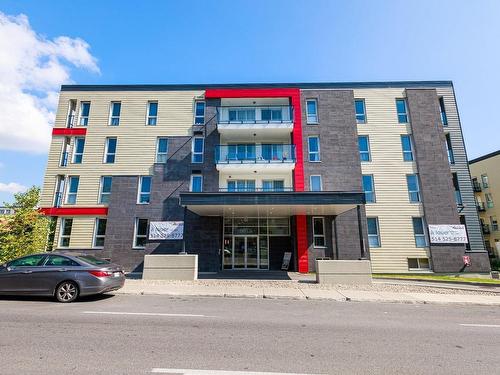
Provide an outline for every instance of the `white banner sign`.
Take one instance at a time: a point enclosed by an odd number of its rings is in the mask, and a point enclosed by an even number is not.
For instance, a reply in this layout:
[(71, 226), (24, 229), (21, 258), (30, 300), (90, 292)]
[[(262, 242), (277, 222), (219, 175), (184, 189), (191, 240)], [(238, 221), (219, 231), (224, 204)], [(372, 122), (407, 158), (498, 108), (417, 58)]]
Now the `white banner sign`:
[(183, 233), (184, 221), (151, 221), (149, 229), (149, 240), (183, 240)]
[(443, 244), (458, 243), (462, 244), (464, 243), (468, 243), (468, 240), (465, 225), (429, 225), (428, 228), (429, 228), (430, 242), (432, 243)]

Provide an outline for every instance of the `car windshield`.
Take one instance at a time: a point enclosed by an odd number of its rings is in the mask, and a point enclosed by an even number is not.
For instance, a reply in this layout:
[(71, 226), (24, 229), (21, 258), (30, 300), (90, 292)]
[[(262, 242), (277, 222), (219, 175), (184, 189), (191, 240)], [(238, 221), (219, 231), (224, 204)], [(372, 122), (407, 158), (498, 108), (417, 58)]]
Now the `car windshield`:
[(100, 259), (89, 255), (85, 255), (83, 256), (77, 256), (77, 258), (83, 261), (92, 265), (101, 265), (110, 264), (110, 262), (103, 259)]

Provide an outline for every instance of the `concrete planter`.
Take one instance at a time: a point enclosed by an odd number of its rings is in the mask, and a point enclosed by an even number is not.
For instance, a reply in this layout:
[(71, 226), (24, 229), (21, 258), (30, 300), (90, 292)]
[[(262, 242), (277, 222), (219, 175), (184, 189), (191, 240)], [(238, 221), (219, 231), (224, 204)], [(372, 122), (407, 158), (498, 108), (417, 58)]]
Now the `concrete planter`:
[(335, 284), (349, 284), (353, 285), (358, 284), (372, 284), (371, 267), (370, 261), (366, 260), (316, 260), (316, 283)]
[(170, 254), (168, 255), (145, 255), (144, 262), (143, 279), (148, 280), (196, 280), (198, 277), (198, 255), (194, 254)]

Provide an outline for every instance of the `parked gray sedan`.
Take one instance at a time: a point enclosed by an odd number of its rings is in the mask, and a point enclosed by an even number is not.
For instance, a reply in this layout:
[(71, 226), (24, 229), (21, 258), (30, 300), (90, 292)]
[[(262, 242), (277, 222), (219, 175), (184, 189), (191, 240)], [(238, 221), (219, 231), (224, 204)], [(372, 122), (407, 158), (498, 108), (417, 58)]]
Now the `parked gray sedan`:
[(26, 295), (53, 296), (60, 302), (71, 302), (80, 296), (99, 294), (119, 289), (124, 286), (125, 278), (122, 268), (105, 260), (88, 255), (71, 255), (60, 253), (40, 253), (18, 258), (0, 266), (0, 294), (7, 295)]

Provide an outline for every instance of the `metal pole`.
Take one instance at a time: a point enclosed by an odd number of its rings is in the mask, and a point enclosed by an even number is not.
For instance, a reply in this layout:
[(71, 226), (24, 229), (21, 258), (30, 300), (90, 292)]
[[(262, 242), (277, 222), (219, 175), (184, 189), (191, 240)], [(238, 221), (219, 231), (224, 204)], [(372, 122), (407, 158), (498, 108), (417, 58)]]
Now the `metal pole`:
[(335, 259), (338, 260), (339, 260), (339, 252), (338, 239), (337, 228), (337, 224), (336, 220), (337, 216), (334, 216), (333, 220), (334, 230), (335, 249)]

